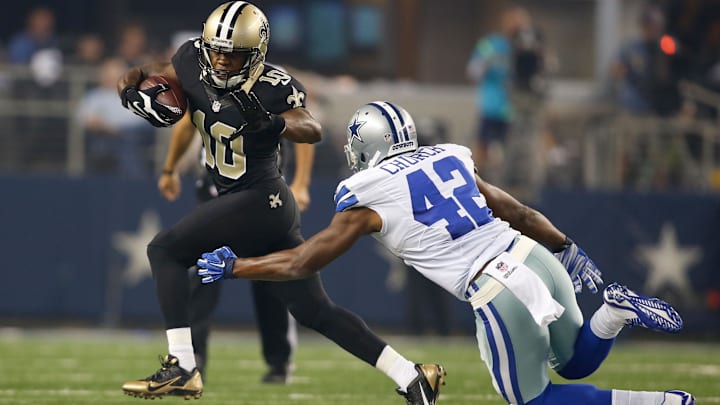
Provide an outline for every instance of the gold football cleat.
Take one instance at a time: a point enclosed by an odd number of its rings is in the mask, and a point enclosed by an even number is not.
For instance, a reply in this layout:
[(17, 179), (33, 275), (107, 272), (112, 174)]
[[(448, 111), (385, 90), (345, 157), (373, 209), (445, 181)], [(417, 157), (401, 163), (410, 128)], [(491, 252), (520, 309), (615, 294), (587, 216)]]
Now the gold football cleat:
[(183, 396), (186, 400), (192, 398), (199, 399), (203, 391), (203, 383), (200, 373), (197, 368), (189, 372), (180, 367), (178, 359), (174, 356), (168, 354), (164, 359), (161, 355), (160, 359), (162, 366), (156, 373), (144, 379), (125, 382), (122, 387), (125, 394), (135, 397), (150, 399), (161, 398), (166, 395)]
[(407, 392), (404, 392), (398, 388), (397, 393), (405, 398), (408, 405), (436, 405), (440, 392), (440, 387), (445, 384), (445, 380), (446, 372), (443, 366), (436, 364), (416, 364), (415, 367), (419, 375), (407, 386)]

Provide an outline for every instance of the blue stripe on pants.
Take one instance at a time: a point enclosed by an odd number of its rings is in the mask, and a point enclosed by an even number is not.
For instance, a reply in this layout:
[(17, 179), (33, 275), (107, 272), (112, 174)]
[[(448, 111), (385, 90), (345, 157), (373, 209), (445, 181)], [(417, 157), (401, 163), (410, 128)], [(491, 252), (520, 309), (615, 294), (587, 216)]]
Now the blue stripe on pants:
[[(483, 321), (492, 356), (492, 372), (500, 392), (505, 400), (509, 403), (523, 405), (523, 401), (519, 387), (514, 350), (506, 327), (493, 304), (489, 303), (477, 309), (477, 312)], [(506, 380), (502, 375), (506, 375), (511, 389), (510, 393), (506, 389)], [(505, 346), (504, 353), (501, 353), (501, 346)], [(501, 362), (501, 356), (505, 357)]]

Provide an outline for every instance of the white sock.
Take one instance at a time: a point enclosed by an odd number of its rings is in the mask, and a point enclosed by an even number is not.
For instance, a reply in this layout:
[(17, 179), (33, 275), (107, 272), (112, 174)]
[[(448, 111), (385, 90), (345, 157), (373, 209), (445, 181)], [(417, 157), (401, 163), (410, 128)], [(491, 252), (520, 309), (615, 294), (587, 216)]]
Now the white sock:
[(617, 336), (625, 325), (626, 319), (618, 316), (617, 311), (613, 311), (613, 309), (606, 304), (604, 302), (599, 309), (594, 313), (590, 321), (590, 327), (592, 332), (597, 336), (603, 339), (610, 339)]
[(387, 345), (383, 350), (378, 359), (375, 366), (377, 368), (393, 380), (403, 392), (406, 392), (407, 386), (419, 375), (414, 364), (395, 351), (391, 346)]
[(660, 405), (664, 403), (665, 396), (663, 392), (626, 391), (622, 390), (612, 390), (612, 405)]
[(190, 327), (185, 327), (181, 328), (169, 329), (166, 332), (168, 343), (168, 353), (178, 358), (180, 367), (181, 367), (187, 371), (192, 371), (196, 366), (194, 351), (192, 344), (191, 331)]

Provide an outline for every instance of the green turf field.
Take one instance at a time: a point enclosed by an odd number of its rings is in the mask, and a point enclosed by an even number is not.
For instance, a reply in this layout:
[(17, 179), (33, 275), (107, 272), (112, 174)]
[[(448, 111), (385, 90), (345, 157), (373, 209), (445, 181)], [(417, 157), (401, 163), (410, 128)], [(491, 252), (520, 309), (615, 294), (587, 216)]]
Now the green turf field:
[[(41, 331), (3, 330), (0, 334), (0, 404), (140, 404), (148, 401), (124, 396), (119, 386), (126, 380), (148, 376), (159, 367), (157, 356), (166, 352), (164, 335), (156, 332)], [(296, 371), (292, 384), (285, 386), (260, 385), (259, 380), (265, 369), (260, 357), (256, 334), (223, 332), (214, 335), (204, 395), (197, 404), (311, 404), (315, 405), (368, 404), (404, 404), (403, 399), (394, 393), (394, 384), (379, 372), (312, 333), (302, 333), (296, 357)], [(607, 387), (642, 390), (684, 389), (695, 394), (699, 404), (720, 404), (720, 344), (670, 343), (669, 339), (650, 342), (619, 342), (606, 362), (594, 376), (584, 381)], [(421, 339), (385, 336), (393, 346), (412, 360), (424, 362), (440, 361), (448, 368), (447, 384), (442, 391), (440, 405), (477, 404), (500, 405), (505, 403), (493, 391), (487, 371), (481, 362), (473, 338)], [(196, 403), (175, 397), (167, 397), (162, 400), (165, 404)]]

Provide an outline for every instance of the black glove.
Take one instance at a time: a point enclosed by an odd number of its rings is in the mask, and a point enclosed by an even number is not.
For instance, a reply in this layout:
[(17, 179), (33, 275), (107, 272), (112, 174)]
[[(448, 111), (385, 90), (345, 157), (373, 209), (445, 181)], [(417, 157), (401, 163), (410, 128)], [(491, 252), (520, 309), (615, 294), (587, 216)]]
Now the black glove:
[(156, 101), (156, 98), (159, 93), (169, 90), (171, 88), (164, 84), (160, 84), (145, 90), (140, 90), (134, 85), (129, 85), (125, 87), (121, 93), (121, 100), (123, 106), (135, 114), (145, 119), (156, 127), (167, 127), (172, 125), (178, 121), (182, 115), (173, 112), (167, 107)]
[[(268, 112), (260, 102), (253, 92), (247, 93), (243, 90), (239, 90), (231, 93), (231, 97), (235, 104), (242, 114), (247, 123), (246, 126), (239, 131), (244, 135), (249, 135), (265, 133), (271, 136), (278, 136), (285, 128), (285, 120), (281, 115)], [(239, 136), (240, 132), (232, 136), (234, 137)]]

